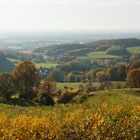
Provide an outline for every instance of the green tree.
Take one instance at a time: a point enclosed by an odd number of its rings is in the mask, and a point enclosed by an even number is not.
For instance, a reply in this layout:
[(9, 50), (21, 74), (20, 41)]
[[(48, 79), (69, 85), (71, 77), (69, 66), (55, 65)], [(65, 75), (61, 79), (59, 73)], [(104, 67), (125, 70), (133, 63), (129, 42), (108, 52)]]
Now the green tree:
[(108, 74), (109, 72), (109, 79), (112, 81), (125, 81), (127, 74), (127, 69), (125, 65), (126, 64), (116, 64), (116, 65), (110, 68)]
[(14, 84), (12, 75), (8, 73), (2, 73), (4, 74), (0, 74), (0, 92), (1, 96), (7, 99), (10, 99), (11, 95), (12, 96), (14, 92)]
[(33, 92), (33, 88), (36, 87), (38, 86), (36, 85), (38, 85), (40, 81), (40, 77), (39, 76), (38, 71), (35, 67), (35, 66), (32, 62), (24, 61), (20, 63), (16, 66), (16, 67), (13, 73), (13, 76), (16, 83), (16, 87), (20, 94), (20, 97), (27, 99), (29, 98), (33, 98), (34, 93)]

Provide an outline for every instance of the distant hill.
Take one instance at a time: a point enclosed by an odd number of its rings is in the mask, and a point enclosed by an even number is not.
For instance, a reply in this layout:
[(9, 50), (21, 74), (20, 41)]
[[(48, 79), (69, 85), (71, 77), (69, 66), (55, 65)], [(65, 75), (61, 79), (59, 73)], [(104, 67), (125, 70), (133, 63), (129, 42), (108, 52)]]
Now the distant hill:
[(113, 45), (120, 46), (122, 46), (126, 48), (140, 46), (140, 39), (132, 38), (127, 38), (125, 39), (117, 39), (103, 40), (95, 41), (87, 43), (88, 46), (96, 50), (100, 51), (104, 51), (108, 49)]
[(40, 48), (35, 49), (34, 52), (37, 53), (45, 53), (45, 55), (47, 55), (56, 59), (59, 61), (64, 59), (65, 60), (70, 60), (75, 58), (76, 57), (81, 56), (85, 56), (88, 54), (86, 53), (97, 51), (106, 51), (113, 46), (120, 46), (126, 48), (134, 47), (139, 46), (140, 46), (140, 39), (132, 38), (127, 38), (125, 39), (118, 39), (102, 40), (90, 42), (85, 43), (81, 44), (73, 44), (75, 43), (69, 44), (63, 44), (47, 46)]

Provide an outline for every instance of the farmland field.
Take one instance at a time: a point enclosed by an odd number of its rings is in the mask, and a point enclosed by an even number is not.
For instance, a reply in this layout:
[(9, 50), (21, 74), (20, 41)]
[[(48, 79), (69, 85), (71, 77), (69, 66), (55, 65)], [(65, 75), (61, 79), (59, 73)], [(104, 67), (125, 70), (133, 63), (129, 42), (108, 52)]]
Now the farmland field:
[(7, 58), (8, 60), (15, 64), (19, 63), (20, 61), (20, 60), (9, 58)]
[(63, 83), (57, 83), (57, 87), (61, 89), (65, 87), (66, 86), (70, 88), (78, 88), (78, 87), (80, 84), (80, 82), (65, 82)]
[(109, 55), (108, 55), (106, 51), (99, 51), (95, 52), (92, 52), (88, 54), (88, 57), (93, 58), (121, 58), (119, 56)]
[[(84, 85), (87, 83), (77, 82), (64, 82), (62, 83), (57, 83), (57, 87), (61, 89), (62, 89), (66, 86), (69, 88), (78, 88), (80, 84), (81, 86), (81, 84)], [(119, 85), (123, 87), (125, 86), (125, 82), (119, 81), (113, 82), (115, 81), (111, 82), (113, 86), (115, 86)], [(97, 87), (102, 83), (98, 82), (93, 82), (93, 84), (92, 82), (93, 86), (97, 86)]]
[(118, 56), (112, 55), (108, 55), (106, 51), (93, 51), (95, 52), (91, 52), (86, 55), (88, 56), (80, 57), (78, 58), (85, 59), (108, 59), (111, 58), (109, 59), (113, 58), (111, 59), (116, 58), (117, 59), (118, 57), (118, 59), (122, 57)]
[[(59, 64), (55, 63), (48, 62), (46, 63), (35, 63), (36, 68), (43, 67), (48, 68), (55, 67)], [(20, 61), (20, 60), (8, 58), (9, 61), (15, 64), (19, 63)]]
[(136, 46), (138, 47), (132, 47), (126, 49), (131, 53), (140, 53), (140, 46)]
[(47, 68), (55, 67), (59, 64), (53, 63), (37, 63), (35, 64), (36, 68), (42, 67)]

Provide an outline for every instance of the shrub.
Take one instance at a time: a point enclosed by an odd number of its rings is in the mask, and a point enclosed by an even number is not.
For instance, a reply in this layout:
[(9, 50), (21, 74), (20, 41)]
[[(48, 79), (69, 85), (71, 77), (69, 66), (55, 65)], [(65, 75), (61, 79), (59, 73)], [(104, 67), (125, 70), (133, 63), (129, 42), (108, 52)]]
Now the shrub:
[(54, 105), (55, 104), (54, 100), (52, 96), (46, 93), (41, 93), (38, 98), (40, 103), (44, 105), (50, 106), (48, 105)]
[(22, 98), (27, 100), (31, 100), (35, 98), (37, 96), (36, 93), (33, 89), (28, 90), (26, 93), (25, 91), (21, 94), (19, 94), (19, 98)]
[(62, 104), (71, 103), (73, 102), (73, 98), (81, 93), (81, 90), (80, 89), (77, 89), (73, 90), (66, 90), (62, 96), (60, 96), (59, 100), (58, 98), (58, 103), (64, 103)]
[(102, 82), (103, 81), (107, 81), (108, 79), (108, 72), (105, 70), (101, 70), (103, 71), (100, 71), (96, 73), (96, 77), (97, 81)]

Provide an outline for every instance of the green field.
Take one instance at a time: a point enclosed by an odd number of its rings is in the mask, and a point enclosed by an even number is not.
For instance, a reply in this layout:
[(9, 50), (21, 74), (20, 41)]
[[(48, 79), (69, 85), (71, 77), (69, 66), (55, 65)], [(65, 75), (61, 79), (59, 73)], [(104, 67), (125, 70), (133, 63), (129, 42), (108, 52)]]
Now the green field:
[(138, 53), (140, 53), (140, 46), (136, 46), (138, 47), (131, 47), (126, 49), (131, 53), (135, 53), (133, 54)]
[(53, 63), (48, 63), (50, 62), (46, 63), (37, 63), (35, 64), (36, 68), (43, 67), (48, 68), (55, 67), (59, 64)]
[(6, 59), (12, 62), (12, 63), (16, 64), (20, 62), (20, 60), (9, 58)]
[(120, 104), (124, 102), (135, 102), (139, 104), (140, 104), (140, 89), (116, 89), (112, 90), (108, 91), (109, 90), (98, 91), (94, 93), (94, 97), (88, 99), (85, 103), (89, 105), (89, 104), (98, 103), (106, 102), (110, 104), (115, 104), (119, 103)]
[(82, 83), (78, 82), (65, 82), (63, 83), (57, 83), (57, 87), (61, 89), (65, 88), (63, 87), (66, 86), (70, 88), (78, 88), (78, 86)]
[[(86, 85), (86, 83), (78, 82), (66, 82), (62, 83), (57, 83), (57, 87), (61, 89), (63, 89), (65, 85), (66, 86), (69, 88), (78, 88), (79, 86), (79, 85), (83, 84), (81, 85)], [(113, 86), (115, 86), (119, 85), (123, 87), (125, 86), (125, 82), (120, 81), (114, 82), (115, 81), (111, 82)], [(96, 87), (100, 86), (101, 83), (99, 82), (94, 82), (92, 83), (94, 87), (95, 85)]]
[(108, 55), (106, 51), (99, 51), (95, 52), (92, 52), (88, 54), (88, 57), (91, 58), (121, 58), (119, 56), (109, 55)]
[[(59, 64), (55, 63), (48, 62), (46, 63), (35, 63), (36, 68), (44, 67), (47, 68), (55, 67)], [(20, 62), (20, 60), (8, 58), (8, 60), (14, 64), (16, 64)]]
[(106, 51), (93, 51), (95, 52), (91, 52), (86, 55), (88, 56), (80, 57), (77, 58), (84, 59), (110, 59), (113, 58), (111, 59), (116, 58), (117, 59), (122, 57), (118, 56), (112, 55), (108, 55)]

